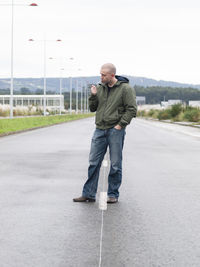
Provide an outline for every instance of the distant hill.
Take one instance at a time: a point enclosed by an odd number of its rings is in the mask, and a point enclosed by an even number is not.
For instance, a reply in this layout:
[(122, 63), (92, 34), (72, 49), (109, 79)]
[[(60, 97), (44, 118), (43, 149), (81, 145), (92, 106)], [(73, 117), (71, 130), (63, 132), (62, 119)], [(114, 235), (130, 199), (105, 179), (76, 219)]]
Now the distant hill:
[[(193, 88), (200, 89), (200, 85), (188, 84), (174, 82), (170, 81), (156, 80), (148, 78), (131, 76), (123, 75), (127, 77), (128, 77), (132, 86), (136, 85), (146, 87), (155, 86), (172, 87)], [(43, 89), (43, 78), (14, 78), (14, 90), (19, 90), (24, 87), (27, 88), (33, 92), (34, 92), (38, 89)], [(99, 82), (101, 77), (97, 76), (91, 76), (89, 77), (74, 77), (72, 80), (72, 85), (74, 89), (76, 86), (76, 81), (78, 80), (80, 86), (82, 80), (83, 87), (86, 82), (90, 84), (95, 84)], [(47, 90), (55, 92), (59, 92), (60, 80), (59, 78), (47, 78)], [(5, 79), (1, 78), (0, 81), (0, 90), (10, 88), (10, 79), (5, 78)], [(69, 91), (70, 83), (70, 79), (68, 78), (63, 78), (62, 85), (64, 93), (65, 91)]]
[(175, 82), (171, 81), (157, 80), (143, 77), (127, 76), (129, 79), (131, 85), (136, 85), (146, 87), (156, 86), (169, 87), (193, 88), (200, 89), (200, 84), (188, 84)]

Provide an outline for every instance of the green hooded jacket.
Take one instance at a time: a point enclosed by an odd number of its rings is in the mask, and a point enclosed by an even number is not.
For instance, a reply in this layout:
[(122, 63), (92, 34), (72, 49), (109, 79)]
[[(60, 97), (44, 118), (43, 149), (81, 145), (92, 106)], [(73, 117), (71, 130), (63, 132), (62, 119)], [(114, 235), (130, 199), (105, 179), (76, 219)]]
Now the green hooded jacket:
[(127, 78), (120, 76), (116, 76), (117, 80), (114, 86), (108, 89), (107, 85), (100, 83), (97, 87), (97, 94), (89, 96), (89, 105), (91, 113), (96, 111), (96, 118), (95, 122), (97, 128), (102, 129), (108, 129), (113, 127), (118, 124), (124, 128), (130, 123), (132, 118), (136, 116), (137, 110), (136, 101), (136, 97), (134, 89), (129, 85), (129, 81)]

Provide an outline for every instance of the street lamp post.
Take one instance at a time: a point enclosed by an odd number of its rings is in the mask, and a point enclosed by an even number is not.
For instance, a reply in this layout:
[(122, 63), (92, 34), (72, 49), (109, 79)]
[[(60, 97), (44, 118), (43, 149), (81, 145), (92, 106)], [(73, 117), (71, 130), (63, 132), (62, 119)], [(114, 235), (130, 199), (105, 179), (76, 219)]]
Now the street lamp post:
[(64, 69), (65, 68), (61, 68), (60, 71), (60, 116), (62, 112), (61, 113), (62, 107), (62, 102), (61, 104), (62, 98), (62, 72)]
[(43, 105), (43, 112), (44, 114), (42, 115), (46, 116), (46, 40), (44, 37), (44, 48), (43, 46), (44, 50), (44, 65), (43, 63), (44, 68), (44, 72), (43, 87), (44, 92)]
[(76, 81), (76, 114), (78, 114), (78, 91), (79, 87), (78, 78)]
[[(72, 77), (70, 77), (70, 115), (72, 112)], [(73, 60), (75, 58), (70, 58), (70, 60)]]
[(70, 77), (70, 115), (72, 112), (72, 77)]
[(88, 113), (88, 84), (86, 80), (86, 113)]
[(0, 4), (2, 6), (11, 6), (11, 68), (10, 87), (10, 118), (13, 118), (13, 96), (14, 86), (13, 72), (13, 67), (14, 49), (14, 6), (39, 6), (35, 3), (32, 3), (28, 5), (24, 4), (16, 4), (15, 5), (14, 0), (12, 0), (11, 4)]
[[(69, 77), (70, 81), (70, 115), (72, 111), (72, 77)], [(68, 58), (62, 57), (60, 59), (60, 71), (65, 69), (63, 68), (62, 67), (63, 63), (62, 65), (64, 59), (67, 60), (74, 60), (74, 58), (72, 57)], [(61, 88), (62, 86), (62, 81), (61, 72), (60, 75), (60, 93), (61, 91), (60, 96), (61, 99), (62, 90)], [(56, 59), (57, 58), (50, 57), (49, 59), (54, 60), (52, 59)], [(60, 115), (61, 113), (61, 107), (60, 109)]]
[[(77, 108), (76, 109), (78, 114), (79, 105), (80, 107), (80, 111), (82, 114), (82, 77), (79, 82), (78, 80), (77, 83), (77, 96), (76, 100), (77, 99), (76, 106)], [(78, 103), (79, 93), (79, 88), (80, 90), (81, 95), (80, 98), (80, 104)], [(83, 70), (80, 68), (78, 68), (78, 71), (80, 72)]]
[(86, 113), (86, 96), (87, 98), (86, 93), (86, 83), (85, 81), (84, 92), (84, 113)]
[(12, 0), (12, 13), (11, 17), (12, 15), (11, 22), (11, 75), (10, 92), (10, 118), (13, 118), (13, 86), (14, 88), (13, 83), (14, 83), (13, 78), (13, 51), (14, 53), (13, 49), (14, 37), (13, 39), (14, 25), (14, 0)]
[(85, 81), (84, 86), (84, 101), (83, 99), (84, 103), (84, 113), (88, 113), (89, 111), (89, 106), (88, 95), (89, 97), (88, 88), (88, 81)]
[(81, 113), (83, 113), (83, 83), (81, 79)]
[[(43, 46), (44, 53), (43, 51), (44, 55), (44, 64), (43, 62), (44, 72), (43, 87), (44, 94), (43, 101), (43, 115), (46, 116), (46, 43), (47, 41), (50, 42), (54, 41), (59, 42), (61, 42), (61, 39), (53, 40), (46, 40), (46, 38), (42, 39), (44, 40), (36, 40), (37, 41), (39, 41), (43, 42), (44, 48)], [(31, 39), (27, 40), (32, 42), (35, 41), (35, 40), (33, 40), (35, 39)]]
[(88, 91), (88, 82), (87, 84), (87, 114), (89, 111), (89, 102), (88, 98), (89, 94)]

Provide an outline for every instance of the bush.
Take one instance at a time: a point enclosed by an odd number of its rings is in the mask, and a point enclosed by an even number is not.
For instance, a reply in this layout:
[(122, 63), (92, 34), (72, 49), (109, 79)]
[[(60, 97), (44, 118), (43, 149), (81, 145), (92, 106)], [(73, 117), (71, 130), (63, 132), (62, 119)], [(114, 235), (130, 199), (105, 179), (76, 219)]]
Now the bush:
[(9, 116), (10, 112), (9, 107), (9, 105), (1, 105), (0, 103), (0, 116), (5, 117)]
[(180, 114), (179, 112), (179, 116), (178, 114), (174, 119), (173, 117), (173, 121), (184, 121), (184, 113), (182, 110)]
[(169, 109), (164, 109), (166, 110), (162, 110), (158, 112), (158, 116), (157, 116), (159, 120), (167, 120), (171, 118), (171, 113), (170, 115), (171, 110)]
[(154, 113), (155, 115), (156, 110), (151, 109), (148, 113), (148, 116), (153, 117)]
[(158, 110), (152, 109), (147, 112), (148, 111), (142, 110), (138, 111), (138, 116), (147, 117), (151, 117), (160, 120), (168, 120), (179, 121), (183, 121), (200, 122), (200, 109), (189, 106), (185, 107), (180, 104), (175, 104), (169, 108), (161, 110)]
[(39, 115), (43, 115), (43, 110), (41, 108), (37, 107), (36, 110), (36, 114)]
[(147, 116), (149, 116), (155, 119), (157, 119), (159, 111), (160, 110), (152, 109), (147, 113)]
[(139, 117), (143, 117), (147, 116), (146, 111), (144, 110), (138, 110), (137, 113), (138, 118)]
[(25, 107), (18, 106), (14, 107), (13, 111), (13, 115), (16, 116), (25, 116), (26, 114), (26, 112), (27, 108)]
[(196, 108), (192, 108), (194, 109), (187, 109), (184, 114), (184, 120), (195, 122), (199, 122), (200, 120), (200, 110)]
[[(41, 108), (33, 106), (15, 106), (17, 107), (13, 107), (13, 115), (16, 116), (20, 116), (37, 115), (41, 115), (43, 114), (43, 110)], [(1, 105), (0, 103), (0, 116), (4, 117), (8, 117), (10, 113), (10, 106), (8, 105)], [(55, 112), (54, 113), (55, 115)]]
[(174, 106), (173, 104), (170, 110), (171, 117), (174, 118), (180, 114), (182, 110), (182, 104), (175, 104)]

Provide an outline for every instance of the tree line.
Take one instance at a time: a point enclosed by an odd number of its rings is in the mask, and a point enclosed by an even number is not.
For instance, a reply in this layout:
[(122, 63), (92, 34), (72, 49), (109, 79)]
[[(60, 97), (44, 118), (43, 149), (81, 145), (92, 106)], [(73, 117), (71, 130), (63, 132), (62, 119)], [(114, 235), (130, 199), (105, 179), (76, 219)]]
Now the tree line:
[(134, 86), (136, 93), (137, 96), (145, 96), (146, 98), (146, 104), (156, 104), (161, 102), (162, 101), (167, 101), (171, 99), (179, 99), (187, 103), (187, 105), (190, 100), (200, 100), (200, 89), (176, 87), (178, 88), (170, 87), (163, 87), (157, 86), (147, 87), (137, 86), (138, 85)]

